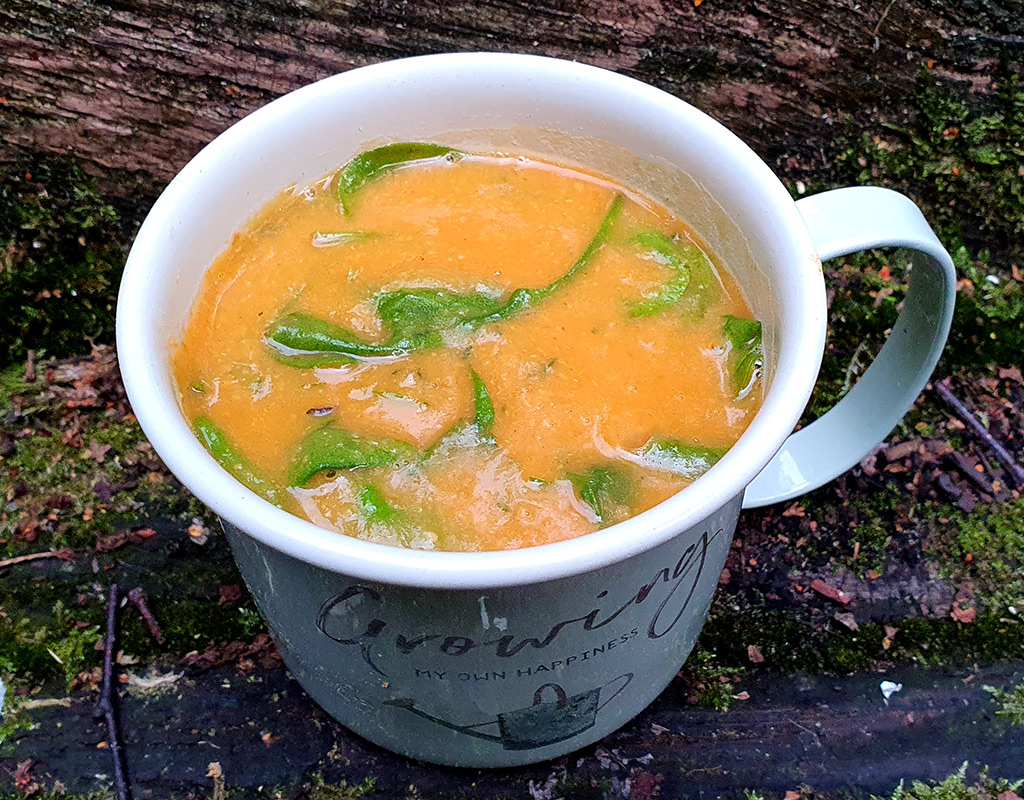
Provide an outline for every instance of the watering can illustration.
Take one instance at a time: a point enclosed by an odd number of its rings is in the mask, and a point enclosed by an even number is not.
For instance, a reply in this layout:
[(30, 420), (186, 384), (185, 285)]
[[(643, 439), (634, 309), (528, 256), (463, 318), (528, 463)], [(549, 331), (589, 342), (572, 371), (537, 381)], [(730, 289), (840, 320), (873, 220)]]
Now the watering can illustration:
[[(477, 738), (501, 744), (505, 750), (528, 750), (556, 743), (573, 737), (593, 727), (599, 711), (621, 693), (632, 680), (634, 673), (626, 673), (613, 679), (602, 687), (596, 687), (571, 696), (557, 683), (544, 683), (536, 689), (532, 705), (508, 711), (499, 712), (494, 720), (468, 725), (459, 725), (437, 717), (415, 706), (414, 700), (405, 697), (388, 700), (384, 704), (404, 709), (443, 727)], [(621, 685), (603, 702), (599, 702), (601, 693), (622, 680)], [(484, 732), (478, 729), (497, 724), (498, 734)], [(547, 693), (554, 699), (544, 699)]]

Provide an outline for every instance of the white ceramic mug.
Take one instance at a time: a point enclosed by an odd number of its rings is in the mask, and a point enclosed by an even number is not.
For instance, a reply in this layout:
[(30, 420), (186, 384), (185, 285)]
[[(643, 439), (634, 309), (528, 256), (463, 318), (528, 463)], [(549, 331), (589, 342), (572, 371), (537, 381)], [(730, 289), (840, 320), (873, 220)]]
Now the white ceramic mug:
[[(854, 465), (888, 434), (919, 394), (941, 351), (951, 321), (955, 285), (952, 262), (911, 200), (880, 188), (843, 189), (794, 201), (765, 164), (735, 136), (706, 115), (660, 90), (601, 69), (553, 59), (507, 54), (451, 54), (383, 63), (334, 76), (280, 98), (230, 128), (199, 153), (166, 188), (140, 230), (125, 268), (116, 319), (122, 374), (137, 417), (160, 456), (186, 486), (221, 517), (240, 568), (295, 677), (321, 705), (350, 729), (383, 746), (419, 759), (462, 766), (515, 765), (558, 756), (601, 738), (642, 710), (666, 686), (688, 655), (703, 624), (741, 509), (790, 498), (826, 482)], [(580, 539), (509, 552), (453, 553), (414, 551), (368, 543), (321, 529), (262, 500), (231, 477), (199, 444), (181, 410), (170, 366), (172, 343), (184, 327), (205, 270), (246, 220), (284, 186), (318, 178), (370, 145), (415, 140), (528, 142), (533, 153), (588, 163), (627, 184), (642, 184), (686, 218), (737, 278), (753, 311), (765, 326), (766, 395), (761, 409), (736, 445), (692, 487), (645, 513)], [(833, 411), (792, 435), (814, 384), (825, 340), (826, 300), (820, 260), (879, 245), (912, 249), (911, 284), (897, 323), (873, 364)]]

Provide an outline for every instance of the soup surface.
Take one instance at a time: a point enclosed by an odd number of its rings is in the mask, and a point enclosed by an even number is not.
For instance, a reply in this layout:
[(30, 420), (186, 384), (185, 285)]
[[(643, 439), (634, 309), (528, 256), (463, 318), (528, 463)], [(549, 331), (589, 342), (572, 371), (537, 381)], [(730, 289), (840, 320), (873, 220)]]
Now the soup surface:
[(314, 186), (284, 191), (254, 217), (210, 268), (173, 360), (183, 408), (203, 443), (228, 471), (264, 498), (320, 526), (366, 540), (414, 548), (475, 551), (534, 546), (586, 534), (646, 510), (681, 490), (714, 464), (746, 428), (760, 404), (761, 334), (734, 282), (681, 220), (657, 203), (596, 174), (528, 158), (460, 153), (430, 144), (395, 144), (369, 151)]

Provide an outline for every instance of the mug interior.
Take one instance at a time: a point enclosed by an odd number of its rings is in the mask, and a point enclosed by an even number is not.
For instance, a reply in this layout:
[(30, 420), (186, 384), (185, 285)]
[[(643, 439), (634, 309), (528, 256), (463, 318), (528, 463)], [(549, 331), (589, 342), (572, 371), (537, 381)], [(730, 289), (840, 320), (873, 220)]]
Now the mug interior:
[[(642, 552), (691, 527), (741, 493), (793, 429), (811, 391), (824, 345), (825, 305), (820, 263), (791, 198), (765, 164), (731, 132), (679, 99), (637, 81), (593, 67), (539, 57), (484, 53), (430, 56), (387, 62), (334, 76), (280, 98), (236, 124), (200, 152), (166, 188), (140, 229), (126, 266), (118, 303), (117, 336), (122, 373), (138, 421), (169, 468), (211, 509), (255, 538), (296, 558), (356, 577), (417, 586), (474, 588), (539, 582), (595, 569)], [(421, 140), (482, 149), (499, 147), (589, 166), (668, 205), (691, 225), (738, 282), (755, 316), (764, 322), (767, 390), (762, 408), (738, 442), (715, 467), (680, 494), (631, 519), (578, 539), (521, 550), (483, 553), (422, 552), (369, 543), (323, 530), (262, 500), (228, 475), (198, 442), (180, 408), (170, 361), (208, 267), (247, 220), (283, 188), (313, 182), (366, 148), (387, 142)]]

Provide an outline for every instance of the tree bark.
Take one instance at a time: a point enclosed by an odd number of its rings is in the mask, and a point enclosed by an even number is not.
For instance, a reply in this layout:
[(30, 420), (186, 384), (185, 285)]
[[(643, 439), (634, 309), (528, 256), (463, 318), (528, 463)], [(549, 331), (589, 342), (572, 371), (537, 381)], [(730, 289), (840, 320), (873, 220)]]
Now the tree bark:
[(546, 0), (447, 0), (354, 2), (209, 0), (191, 5), (162, 0), (90, 2), (86, 0), (7, 0), (0, 7), (0, 167), (55, 153), (72, 153), (107, 192), (154, 194), (202, 146), (235, 121), (279, 95), (325, 76), (379, 60), (434, 52), (480, 50), (529, 52), (579, 60), (634, 76), (688, 100), (732, 128), (763, 156), (787, 169), (817, 169), (828, 163), (831, 144), (847, 119), (860, 126), (882, 115), (898, 118), (922, 70), (985, 95), (1003, 70), (1020, 70), (1024, 48), (1024, 24), (1015, 0), (634, 0)]

